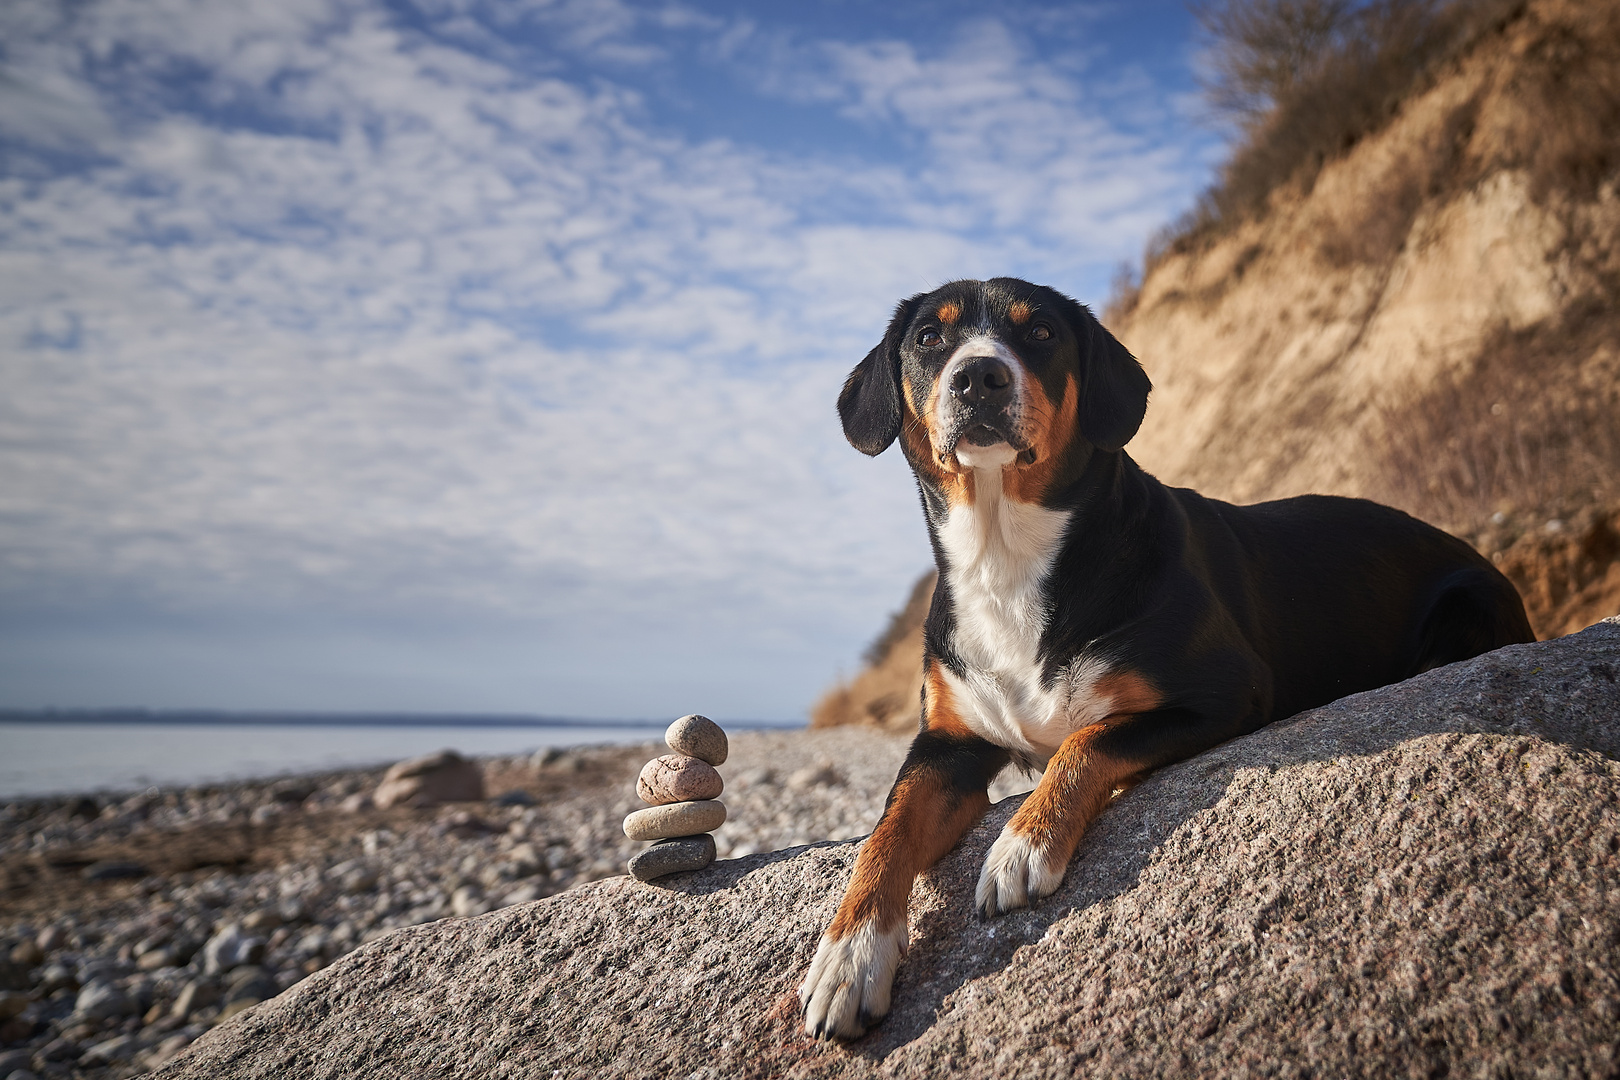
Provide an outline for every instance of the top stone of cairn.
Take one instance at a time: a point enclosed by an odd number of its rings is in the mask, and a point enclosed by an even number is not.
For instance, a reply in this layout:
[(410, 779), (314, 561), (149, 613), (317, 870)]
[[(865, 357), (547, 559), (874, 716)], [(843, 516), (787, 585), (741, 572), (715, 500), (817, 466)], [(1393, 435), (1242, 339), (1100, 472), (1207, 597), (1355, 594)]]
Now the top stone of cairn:
[(666, 743), (675, 752), (704, 761), (714, 766), (724, 763), (728, 755), (728, 740), (726, 734), (716, 723), (704, 716), (692, 714), (680, 718), (671, 724), (666, 732)]

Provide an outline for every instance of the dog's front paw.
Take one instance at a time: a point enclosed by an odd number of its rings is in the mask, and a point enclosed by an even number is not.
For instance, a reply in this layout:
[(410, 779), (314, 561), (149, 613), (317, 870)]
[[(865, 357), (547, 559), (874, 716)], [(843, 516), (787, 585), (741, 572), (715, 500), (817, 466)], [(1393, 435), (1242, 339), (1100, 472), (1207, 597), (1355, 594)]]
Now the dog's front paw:
[(836, 939), (829, 934), (823, 936), (799, 993), (807, 1033), (815, 1037), (857, 1037), (888, 1012), (894, 973), (907, 944), (907, 931), (904, 919), (890, 931), (881, 930), (870, 920), (854, 932)]
[(1046, 851), (1025, 834), (1014, 830), (1010, 825), (1005, 827), (986, 857), (976, 891), (976, 905), (987, 918), (1022, 906), (1053, 892), (1063, 880), (1064, 862), (1055, 863)]

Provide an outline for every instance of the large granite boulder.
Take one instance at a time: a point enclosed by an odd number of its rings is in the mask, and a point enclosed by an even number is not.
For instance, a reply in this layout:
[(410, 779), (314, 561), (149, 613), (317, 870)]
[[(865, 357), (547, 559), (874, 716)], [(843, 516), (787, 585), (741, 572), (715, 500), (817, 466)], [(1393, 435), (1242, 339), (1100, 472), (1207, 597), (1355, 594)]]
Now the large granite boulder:
[(914, 891), (911, 952), (899, 971), (893, 1014), (862, 1041), (817, 1043), (802, 1035), (795, 989), (851, 869), (858, 842), (831, 843), (735, 860), (650, 885), (615, 878), (515, 909), (396, 931), (213, 1031), (159, 1075), (170, 1078), (926, 1076), (1436, 1076), (1613, 1075), (1620, 1056), (1620, 621), (1612, 620), (1567, 639), (1511, 648), (1312, 711), (1160, 772), (1118, 799), (1089, 833), (1059, 892), (1032, 909), (988, 922), (971, 913), (979, 861), (1018, 800), (1003, 801)]

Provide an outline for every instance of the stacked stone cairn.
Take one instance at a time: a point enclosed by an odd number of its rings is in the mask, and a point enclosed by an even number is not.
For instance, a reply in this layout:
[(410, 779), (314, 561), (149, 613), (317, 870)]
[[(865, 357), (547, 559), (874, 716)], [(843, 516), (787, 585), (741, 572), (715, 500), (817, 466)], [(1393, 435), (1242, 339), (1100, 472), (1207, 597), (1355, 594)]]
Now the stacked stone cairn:
[(675, 721), (666, 731), (666, 744), (675, 752), (648, 761), (637, 781), (637, 795), (652, 806), (627, 815), (622, 828), (630, 839), (657, 841), (631, 858), (628, 864), (630, 875), (643, 882), (671, 874), (702, 869), (715, 860), (716, 846), (711, 832), (726, 821), (726, 807), (718, 799), (724, 784), (715, 767), (727, 760), (729, 740), (720, 726), (702, 715), (687, 715)]

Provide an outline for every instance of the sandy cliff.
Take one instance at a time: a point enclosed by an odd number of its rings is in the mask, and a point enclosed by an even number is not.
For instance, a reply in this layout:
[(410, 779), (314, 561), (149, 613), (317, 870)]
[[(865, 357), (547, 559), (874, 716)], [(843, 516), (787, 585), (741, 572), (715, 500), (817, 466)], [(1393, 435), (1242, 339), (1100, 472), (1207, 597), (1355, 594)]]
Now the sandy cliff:
[[(1586, 476), (1566, 491), (1555, 476), (1525, 477), (1520, 490), (1470, 490), (1451, 473), (1489, 465), (1490, 449), (1466, 440), (1534, 441), (1526, 470), (1564, 471), (1612, 454), (1620, 402), (1620, 204), (1613, 165), (1592, 176), (1580, 157), (1583, 139), (1596, 151), (1615, 139), (1620, 97), (1620, 4), (1547, 2), (1534, 4), (1483, 38), (1434, 82), (1402, 105), (1388, 124), (1321, 168), (1308, 187), (1292, 183), (1273, 192), (1265, 213), (1214, 237), (1193, 237), (1152, 265), (1136, 300), (1111, 328), (1142, 360), (1156, 384), (1152, 405), (1129, 452), (1162, 480), (1240, 502), (1321, 490), (1382, 498), (1460, 529), (1505, 506), (1477, 503), (1534, 496), (1552, 502), (1618, 495), (1612, 477)], [(1561, 445), (1565, 438), (1610, 443), (1585, 449)]]

